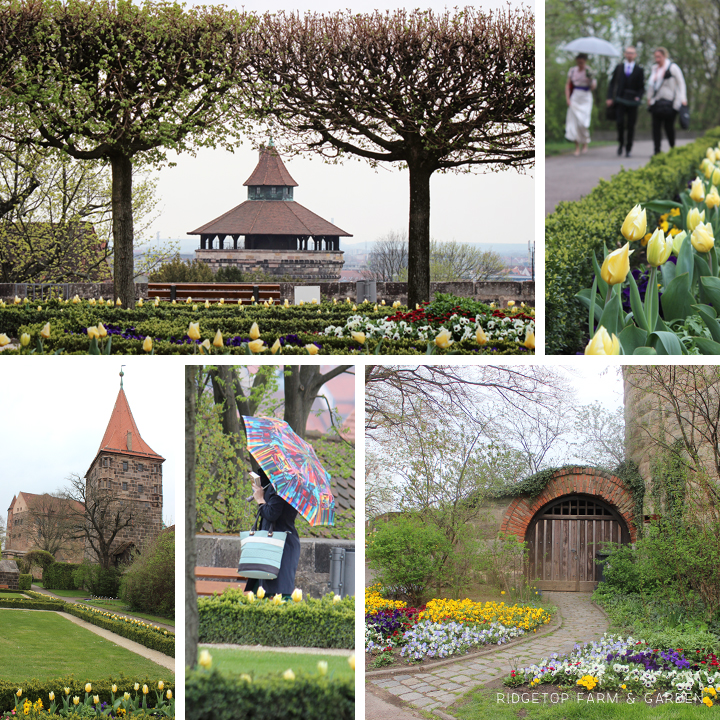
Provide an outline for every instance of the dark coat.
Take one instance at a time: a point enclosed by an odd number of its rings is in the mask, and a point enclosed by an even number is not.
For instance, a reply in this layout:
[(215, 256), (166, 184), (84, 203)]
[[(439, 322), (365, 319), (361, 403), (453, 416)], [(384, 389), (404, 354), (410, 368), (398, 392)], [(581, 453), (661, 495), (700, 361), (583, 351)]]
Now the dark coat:
[[(645, 84), (643, 68), (636, 62), (629, 77), (625, 75), (625, 65), (623, 61), (616, 66), (611, 81), (608, 87), (607, 99), (618, 101), (624, 104), (627, 103), (637, 104), (643, 97)], [(637, 102), (634, 98), (638, 98)]]
[(273, 485), (269, 483), (265, 488), (265, 504), (258, 506), (261, 520), (260, 529), (269, 531), (274, 524), (274, 531), (287, 533), (278, 577), (274, 580), (262, 580), (254, 579), (249, 581), (245, 589), (257, 592), (257, 587), (262, 586), (266, 594), (272, 596), (276, 594), (290, 595), (295, 588), (295, 578), (300, 556), (300, 547), (299, 536), (295, 526), (295, 519), (298, 513), (284, 498), (277, 494)]

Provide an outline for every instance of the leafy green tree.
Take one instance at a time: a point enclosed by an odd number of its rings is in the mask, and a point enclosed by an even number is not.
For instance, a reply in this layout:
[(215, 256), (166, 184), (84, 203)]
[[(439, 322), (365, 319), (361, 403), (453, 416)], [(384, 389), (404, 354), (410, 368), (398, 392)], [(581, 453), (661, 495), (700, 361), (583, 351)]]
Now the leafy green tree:
[(295, 15), (264, 15), (255, 35), (254, 59), (261, 78), (267, 80), (275, 91), (269, 104), (264, 93), (257, 96), (256, 105), (298, 145), (334, 160), (353, 154), (376, 165), (385, 161), (407, 167), (410, 185), (409, 244), (408, 269), (410, 306), (430, 298), (430, 180), (434, 172), (522, 170), (534, 164), (534, 22), (532, 12), (526, 9), (489, 12), (469, 7), (455, 12), (411, 11)]
[(157, 283), (204, 282), (212, 282), (214, 279), (213, 273), (208, 264), (196, 259), (183, 261), (178, 253), (173, 258), (163, 263), (154, 271), (149, 276), (149, 281)]
[(35, 132), (13, 139), (56, 148), (79, 160), (104, 160), (112, 170), (112, 218), (115, 259), (114, 292), (126, 307), (134, 303), (133, 262), (134, 224), (132, 202), (133, 163), (165, 161), (167, 150), (184, 151), (199, 146), (212, 146), (231, 137), (241, 124), (238, 72), (245, 59), (241, 40), (252, 20), (219, 6), (186, 9), (173, 2), (134, 4), (128, 0), (89, 2), (82, 0), (17, 0), (0, 5), (0, 116), (13, 128), (19, 123), (33, 126)]

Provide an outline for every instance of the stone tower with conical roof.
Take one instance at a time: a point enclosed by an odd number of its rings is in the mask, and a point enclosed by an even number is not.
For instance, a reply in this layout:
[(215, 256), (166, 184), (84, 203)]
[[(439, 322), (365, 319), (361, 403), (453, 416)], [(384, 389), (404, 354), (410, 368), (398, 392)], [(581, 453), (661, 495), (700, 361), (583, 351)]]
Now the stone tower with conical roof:
[(293, 191), (298, 185), (291, 176), (272, 142), (267, 146), (261, 146), (258, 164), (244, 184), (248, 189), (247, 200), (215, 219), (187, 234), (200, 236), (200, 247), (196, 252), (196, 258), (208, 264), (215, 271), (223, 267), (236, 267), (246, 272), (258, 271), (295, 280), (334, 281), (339, 279), (343, 264), (343, 254), (340, 250), (340, 237), (352, 237), (348, 233), (294, 201)]
[[(85, 476), (87, 496), (97, 491), (110, 493), (122, 508), (132, 502), (140, 511), (131, 525), (122, 529), (110, 544), (114, 565), (129, 561), (133, 549), (140, 551), (159, 535), (162, 529), (163, 492), (162, 485), (162, 464), (165, 459), (150, 448), (140, 435), (124, 391), (121, 372), (120, 389), (108, 424), (98, 450)], [(93, 562), (91, 547), (86, 543), (86, 555)]]

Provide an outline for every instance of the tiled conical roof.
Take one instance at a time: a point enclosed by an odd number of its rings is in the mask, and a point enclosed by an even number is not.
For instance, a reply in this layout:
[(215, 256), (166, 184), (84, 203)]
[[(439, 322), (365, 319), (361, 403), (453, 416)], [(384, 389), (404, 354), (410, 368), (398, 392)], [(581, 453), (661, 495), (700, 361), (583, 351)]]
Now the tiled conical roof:
[(109, 452), (164, 459), (152, 450), (142, 438), (133, 417), (122, 386), (119, 391), (111, 417), (96, 456), (101, 452)]
[(283, 186), (294, 187), (298, 185), (290, 175), (286, 168), (275, 147), (271, 146), (267, 147), (261, 145), (260, 150), (260, 156), (258, 164), (248, 180), (244, 184), (244, 186)]

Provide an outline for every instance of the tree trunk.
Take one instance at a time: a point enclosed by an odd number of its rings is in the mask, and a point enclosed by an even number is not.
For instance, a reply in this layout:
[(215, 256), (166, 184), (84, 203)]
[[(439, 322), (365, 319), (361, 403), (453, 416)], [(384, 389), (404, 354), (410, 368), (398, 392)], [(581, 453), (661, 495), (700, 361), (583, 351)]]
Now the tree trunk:
[(433, 171), (421, 162), (409, 162), (410, 202), (408, 240), (408, 306), (412, 311), (416, 304), (430, 299), (430, 179)]
[(191, 668), (197, 664), (198, 629), (199, 621), (195, 580), (196, 550), (195, 534), (196, 530), (195, 446), (195, 382), (197, 367), (188, 364), (185, 368), (185, 528), (185, 616), (186, 620), (185, 645), (185, 666)]
[(308, 417), (317, 392), (313, 392), (314, 381), (320, 373), (319, 366), (286, 366), (286, 370), (290, 369), (290, 373), (285, 375), (284, 382), (284, 394), (285, 398), (284, 419), (300, 437), (305, 438), (306, 425)]
[(114, 300), (120, 298), (124, 307), (133, 307), (135, 302), (134, 267), (133, 247), (134, 237), (132, 203), (132, 162), (130, 158), (123, 155), (113, 155), (111, 159), (112, 177), (112, 216), (114, 255)]

